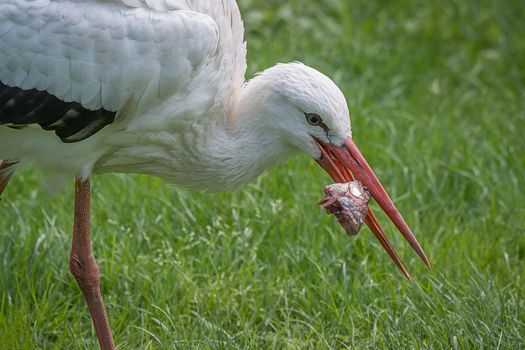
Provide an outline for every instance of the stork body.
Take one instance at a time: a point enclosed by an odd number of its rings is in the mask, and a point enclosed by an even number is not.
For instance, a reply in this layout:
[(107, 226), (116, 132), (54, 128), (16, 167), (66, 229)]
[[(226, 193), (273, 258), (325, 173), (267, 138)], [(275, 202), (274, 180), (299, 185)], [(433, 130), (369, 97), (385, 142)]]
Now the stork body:
[[(246, 53), (241, 20), (235, 2), (135, 1), (40, 1), (8, 0), (0, 6), (0, 78), (5, 101), (12, 97), (14, 104), (24, 107), (31, 96), (15, 98), (20, 92), (7, 87), (16, 87), (26, 90), (34, 89), (47, 93), (35, 101), (35, 109), (50, 95), (65, 103), (80, 103), (77, 114), (69, 117), (66, 112), (71, 110), (55, 104), (56, 115), (36, 115), (29, 122), (42, 120), (53, 133), (34, 126), (21, 129), (0, 128), (0, 156), (36, 162), (52, 174), (88, 178), (92, 172), (138, 172), (160, 176), (178, 184), (195, 178), (203, 170), (187, 161), (192, 157), (196, 164), (207, 164), (211, 171), (210, 161), (220, 164), (224, 157), (216, 147), (233, 148), (238, 144), (226, 131), (232, 118), (231, 110), (244, 82)], [(112, 122), (97, 130), (97, 120), (86, 112), (102, 110), (113, 114)], [(0, 121), (17, 126), (29, 124), (22, 118), (16, 119), (7, 110), (0, 114)], [(215, 184), (187, 183), (192, 188), (204, 188)], [(213, 174), (215, 179), (230, 178), (229, 174)], [(83, 122), (83, 127), (76, 131), (75, 126)], [(195, 151), (198, 142), (200, 152)]]
[[(70, 267), (86, 298), (102, 349), (114, 348), (98, 285), (99, 272), (90, 250), (89, 229), (89, 181), (91, 175), (108, 172), (141, 173), (162, 177), (173, 184), (196, 190), (230, 190), (252, 180), (273, 164), (296, 153), (304, 153), (313, 158), (337, 181), (361, 180), (420, 256), (429, 263), (413, 235), (351, 139), (349, 113), (345, 98), (337, 86), (326, 76), (300, 63), (277, 64), (245, 83), (246, 51), (243, 26), (238, 8), (234, 1), (136, 0), (4, 0), (0, 5), (0, 159), (8, 160), (0, 164), (0, 195), (18, 162), (34, 162), (57, 178), (76, 178), (75, 222)], [(370, 210), (366, 222), (404, 273), (408, 275)]]

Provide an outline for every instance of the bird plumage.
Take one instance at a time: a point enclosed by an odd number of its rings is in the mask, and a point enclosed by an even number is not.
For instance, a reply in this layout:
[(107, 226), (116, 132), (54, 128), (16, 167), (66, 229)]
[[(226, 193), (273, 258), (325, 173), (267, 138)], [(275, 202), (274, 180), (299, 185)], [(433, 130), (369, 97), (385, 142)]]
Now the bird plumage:
[(0, 123), (18, 129), (33, 124), (38, 124), (43, 130), (53, 130), (62, 142), (68, 143), (81, 141), (93, 135), (115, 120), (116, 114), (103, 108), (92, 110), (87, 109), (77, 102), (66, 102), (45, 91), (41, 91), (34, 88), (27, 90), (16, 87), (11, 87), (0, 83)]
[[(65, 102), (75, 102), (89, 110), (103, 109), (116, 114), (116, 120), (90, 136), (67, 145), (51, 133), (36, 127), (17, 129), (0, 126), (0, 158), (36, 162), (55, 176), (86, 178), (93, 173), (118, 172), (144, 173), (159, 176), (171, 182), (188, 188), (202, 190), (228, 190), (250, 181), (271, 165), (299, 150), (312, 154), (319, 151), (309, 136), (318, 131), (320, 138), (343, 136), (349, 132), (348, 109), (343, 95), (331, 80), (315, 70), (298, 63), (278, 65), (264, 72), (245, 85), (246, 47), (243, 37), (244, 31), (238, 8), (234, 1), (215, 1), (129, 0), (121, 1), (41, 0), (37, 1), (7, 0), (0, 7), (0, 80), (3, 84), (20, 88), (42, 90)], [(331, 127), (332, 136), (305, 124), (303, 111), (320, 113)], [(76, 118), (89, 118), (88, 114), (79, 114)], [(10, 125), (17, 124), (11, 118)]]
[(109, 153), (116, 154), (123, 145), (139, 145), (148, 132), (174, 133), (195, 122), (203, 123), (203, 118), (226, 119), (227, 109), (244, 79), (246, 51), (240, 14), (234, 1), (76, 1), (72, 0), (40, 1), (7, 0), (0, 3), (0, 81), (4, 84), (25, 89), (40, 89), (66, 102), (78, 102), (91, 111), (101, 108), (118, 113), (118, 120), (91, 138), (75, 145), (63, 145), (51, 133), (32, 128), (17, 130), (0, 127), (0, 157), (35, 161), (53, 173), (86, 177), (93, 171), (99, 157), (111, 158)]

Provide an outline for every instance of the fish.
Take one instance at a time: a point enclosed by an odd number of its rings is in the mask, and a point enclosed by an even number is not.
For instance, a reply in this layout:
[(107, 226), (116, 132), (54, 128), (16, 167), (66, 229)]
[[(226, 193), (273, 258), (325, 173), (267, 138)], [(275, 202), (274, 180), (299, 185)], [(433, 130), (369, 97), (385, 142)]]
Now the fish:
[(363, 186), (361, 182), (356, 180), (346, 183), (336, 183), (325, 186), (324, 189), (325, 197), (318, 203), (325, 209), (328, 214), (333, 214), (348, 235), (353, 236), (357, 235), (364, 221), (368, 211), (368, 203), (370, 199), (370, 192)]

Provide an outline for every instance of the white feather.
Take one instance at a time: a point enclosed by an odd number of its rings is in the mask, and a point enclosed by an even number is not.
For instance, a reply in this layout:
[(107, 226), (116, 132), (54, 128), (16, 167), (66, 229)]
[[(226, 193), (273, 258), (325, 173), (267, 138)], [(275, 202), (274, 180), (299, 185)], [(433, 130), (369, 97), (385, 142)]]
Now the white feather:
[[(341, 142), (350, 133), (348, 110), (344, 96), (331, 80), (320, 73), (299, 63), (276, 65), (245, 84), (246, 56), (243, 26), (236, 3), (232, 0), (187, 1), (179, 0), (3, 0), (0, 11), (0, 80), (5, 84), (16, 86), (23, 83), (26, 88), (45, 86), (46, 90), (65, 101), (76, 101), (90, 109), (104, 108), (118, 113), (116, 121), (81, 142), (64, 144), (51, 132), (35, 127), (16, 130), (0, 125), (0, 158), (34, 161), (57, 176), (88, 176), (92, 173), (119, 172), (136, 172), (159, 176), (181, 186), (201, 190), (229, 190), (253, 179), (270, 166), (300, 150), (318, 158), (319, 150), (311, 136), (327, 142)], [(309, 125), (304, 118), (304, 111), (322, 113), (326, 124), (330, 129), (330, 136), (322, 128)]]
[[(74, 101), (81, 102), (84, 107), (91, 109), (103, 108), (113, 111), (119, 111), (132, 95), (141, 95), (140, 105), (143, 109), (178, 92), (177, 88), (188, 85), (188, 77), (204, 73), (204, 63), (216, 60), (215, 52), (219, 42), (217, 23), (205, 13), (186, 10), (160, 12), (154, 11), (162, 8), (163, 1), (148, 1), (145, 8), (131, 8), (117, 2), (83, 1), (64, 0), (60, 1), (43, 1), (3, 0), (0, 12), (1, 29), (0, 46), (2, 74), (0, 79), (7, 84), (27, 89), (36, 88), (44, 80), (50, 93), (67, 102)], [(161, 84), (162, 75), (181, 80)], [(152, 82), (158, 86), (158, 90), (148, 89), (149, 94), (142, 93)], [(98, 100), (94, 95), (101, 89)]]

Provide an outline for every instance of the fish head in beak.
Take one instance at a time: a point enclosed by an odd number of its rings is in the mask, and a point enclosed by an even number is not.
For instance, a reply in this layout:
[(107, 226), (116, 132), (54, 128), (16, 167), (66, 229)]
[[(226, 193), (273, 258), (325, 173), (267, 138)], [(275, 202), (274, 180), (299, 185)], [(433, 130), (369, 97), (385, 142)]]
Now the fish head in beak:
[[(347, 182), (355, 180), (359, 180), (368, 190), (374, 199), (398, 229), (427, 266), (430, 267), (429, 261), (419, 243), (392, 201), (369, 165), (351, 137), (347, 137), (342, 144), (338, 145), (324, 142), (316, 139), (316, 142), (321, 151), (321, 155), (317, 162), (330, 176), (335, 182)], [(406, 277), (411, 281), (409, 274), (391, 245), (376, 219), (374, 214), (369, 207), (368, 212), (365, 222)]]

